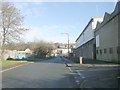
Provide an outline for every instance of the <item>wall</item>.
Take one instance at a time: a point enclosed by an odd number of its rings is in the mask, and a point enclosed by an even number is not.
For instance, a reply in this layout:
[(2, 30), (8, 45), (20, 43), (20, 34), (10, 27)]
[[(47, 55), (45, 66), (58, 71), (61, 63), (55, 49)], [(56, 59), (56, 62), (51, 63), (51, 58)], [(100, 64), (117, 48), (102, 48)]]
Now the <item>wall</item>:
[[(120, 60), (120, 54), (118, 54), (118, 50), (117, 50), (120, 45), (120, 38), (119, 40), (120, 36), (119, 37), (120, 33), (120, 29), (117, 27), (119, 27), (118, 22), (120, 22), (120, 13), (118, 17), (117, 13), (118, 15), (118, 8), (116, 8), (114, 12), (111, 14), (106, 13), (104, 17), (104, 19), (102, 23), (97, 25), (97, 27), (95, 31), (95, 36), (96, 38), (99, 34), (99, 38), (98, 42), (99, 40), (99, 45), (95, 47), (97, 48), (96, 49), (98, 53), (95, 55), (97, 55), (97, 59), (105, 61), (115, 62), (119, 62), (117, 61)], [(109, 49), (112, 48), (112, 50)], [(95, 44), (97, 45), (97, 43)], [(102, 54), (101, 52), (102, 50)]]
[[(120, 13), (118, 16), (118, 58), (120, 64)], [(120, 10), (120, 5), (118, 5), (118, 10)]]
[[(68, 55), (68, 49), (66, 48), (60, 48), (58, 49), (57, 50), (57, 54), (58, 52), (63, 55)], [(71, 49), (69, 49), (69, 53), (71, 53)]]
[[(7, 58), (11, 58), (15, 59), (15, 56), (17, 52), (16, 50), (5, 50), (4, 53), (4, 60), (9, 59)], [(0, 51), (1, 53), (1, 49)]]
[(92, 27), (92, 23), (90, 23), (86, 30), (82, 33), (80, 37), (77, 41), (76, 44), (76, 48), (77, 48), (85, 43), (91, 39), (94, 38)]
[(26, 54), (18, 53), (16, 55), (16, 59), (26, 59), (27, 58)]
[(88, 59), (95, 59), (95, 55), (94, 52), (95, 54), (94, 49), (95, 39), (93, 39), (88, 42), (84, 44), (80, 47), (76, 49), (75, 48), (74, 54), (75, 52), (75, 57), (80, 58), (78, 57), (82, 57)]
[(94, 30), (96, 27), (97, 21), (102, 22), (103, 18), (99, 17), (95, 17), (91, 19), (88, 24), (80, 35), (76, 41), (76, 48), (74, 52), (76, 57), (79, 57), (77, 58), (82, 57), (88, 59), (96, 59), (95, 51), (96, 53), (95, 44), (94, 34)]

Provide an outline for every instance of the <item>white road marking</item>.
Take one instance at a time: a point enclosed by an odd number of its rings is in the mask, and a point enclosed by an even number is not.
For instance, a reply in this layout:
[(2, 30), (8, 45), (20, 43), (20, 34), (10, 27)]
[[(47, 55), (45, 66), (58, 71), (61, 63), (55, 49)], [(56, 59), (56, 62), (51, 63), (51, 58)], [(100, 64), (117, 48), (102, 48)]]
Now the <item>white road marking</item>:
[(0, 73), (10, 70), (14, 69), (18, 67), (20, 67), (24, 65), (31, 64), (29, 63), (33, 63), (35, 62), (31, 62), (23, 64), (13, 67), (0, 71)]
[(77, 84), (81, 83), (80, 82), (78, 78), (79, 77), (74, 77)]
[[(81, 78), (86, 78), (83, 76), (84, 75), (79, 72), (81, 71), (85, 71), (83, 70), (75, 70), (77, 73)], [(68, 67), (71, 73), (72, 72), (74, 71), (69, 67)], [(75, 76), (75, 78), (76, 78), (76, 77)]]
[(80, 71), (86, 71), (84, 70), (76, 70), (77, 72)]
[(84, 74), (82, 74), (78, 71), (77, 70), (78, 75), (82, 78), (86, 78), (82, 75)]
[(75, 82), (79, 84), (81, 82), (79, 80), (75, 80), (77, 81)]
[(77, 77), (73, 77), (76, 79), (77, 79)]
[[(83, 70), (75, 70), (77, 73), (81, 78), (86, 78), (79, 72), (81, 71), (85, 71)], [(68, 67), (71, 73), (72, 72), (74, 71), (69, 67)]]
[(69, 72), (73, 72), (73, 71), (69, 66), (68, 69), (71, 71)]

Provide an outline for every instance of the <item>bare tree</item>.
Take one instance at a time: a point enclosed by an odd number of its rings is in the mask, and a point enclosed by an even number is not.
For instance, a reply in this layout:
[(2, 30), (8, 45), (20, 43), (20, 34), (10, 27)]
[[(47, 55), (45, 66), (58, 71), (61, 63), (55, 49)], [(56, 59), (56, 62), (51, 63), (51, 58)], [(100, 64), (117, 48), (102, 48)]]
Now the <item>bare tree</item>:
[(36, 47), (34, 49), (34, 56), (38, 58), (42, 57), (46, 57), (46, 55), (49, 55), (49, 57), (54, 49), (54, 45), (53, 45), (49, 43), (42, 43), (44, 42), (36, 44)]
[(27, 30), (28, 29), (26, 29), (22, 27), (24, 17), (23, 19), (23, 17), (20, 13), (20, 10), (17, 9), (13, 3), (5, 2), (1, 2), (0, 5), (1, 6), (0, 11), (0, 26), (1, 30), (0, 28), (1, 42), (1, 57), (2, 59), (4, 54), (5, 44), (6, 44), (10, 42), (13, 42), (17, 40), (17, 41), (20, 40), (20, 36), (24, 33), (23, 32)]

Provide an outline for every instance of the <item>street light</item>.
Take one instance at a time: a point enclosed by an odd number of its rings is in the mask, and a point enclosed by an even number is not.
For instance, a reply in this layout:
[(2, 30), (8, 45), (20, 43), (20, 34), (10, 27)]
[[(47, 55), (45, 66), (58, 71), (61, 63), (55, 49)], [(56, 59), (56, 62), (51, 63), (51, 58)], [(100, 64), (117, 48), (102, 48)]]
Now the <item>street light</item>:
[(67, 35), (68, 41), (68, 57), (69, 55), (69, 34), (67, 33), (60, 33), (63, 34)]

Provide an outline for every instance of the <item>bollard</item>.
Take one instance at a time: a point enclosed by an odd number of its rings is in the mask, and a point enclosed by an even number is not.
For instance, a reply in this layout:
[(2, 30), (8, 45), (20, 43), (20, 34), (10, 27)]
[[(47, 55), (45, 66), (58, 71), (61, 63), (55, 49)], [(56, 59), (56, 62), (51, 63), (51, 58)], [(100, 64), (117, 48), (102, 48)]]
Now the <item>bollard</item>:
[(82, 63), (83, 59), (81, 56), (80, 58), (79, 61), (80, 59), (80, 64), (84, 63), (83, 62)]

